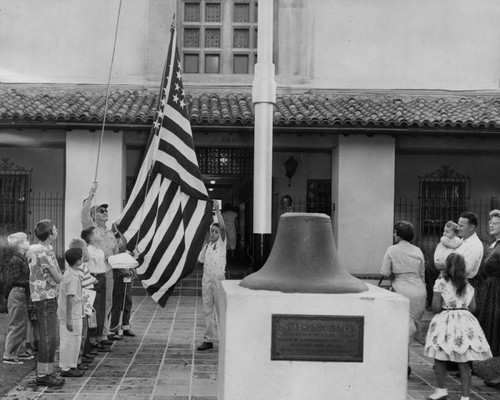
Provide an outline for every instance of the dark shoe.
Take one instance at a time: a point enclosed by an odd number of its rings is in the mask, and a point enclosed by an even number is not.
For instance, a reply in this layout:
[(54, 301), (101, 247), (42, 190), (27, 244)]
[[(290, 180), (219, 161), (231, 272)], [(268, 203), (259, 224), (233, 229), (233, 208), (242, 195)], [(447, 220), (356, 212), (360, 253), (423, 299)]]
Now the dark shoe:
[(82, 360), (81, 360), (83, 364), (91, 364), (93, 361), (93, 359), (88, 358), (84, 356), (82, 356)]
[(59, 379), (58, 379), (54, 376), (52, 374), (48, 374), (41, 377), (36, 377), (36, 382), (37, 386), (59, 387), (61, 387), (64, 383), (65, 382)]
[(111, 348), (104, 346), (100, 347), (98, 347), (97, 350), (99, 352), (105, 352), (103, 353), (111, 352)]
[(105, 346), (111, 346), (114, 342), (110, 340), (101, 340), (99, 343)]
[(105, 345), (101, 343), (98, 343), (94, 346), (96, 351), (101, 352), (109, 352), (111, 351), (111, 347)]
[(88, 354), (84, 354), (87, 356), (92, 357), (92, 356), (94, 357), (98, 355), (98, 354), (97, 350), (91, 350)]
[(115, 341), (124, 339), (123, 338), (122, 336), (116, 333), (112, 333), (114, 334), (108, 334), (108, 336), (107, 336), (110, 341)]
[(211, 342), (203, 342), (199, 347), (198, 345), (197, 350), (200, 351), (208, 350), (213, 348), (213, 343)]
[(127, 329), (123, 331), (123, 336), (134, 337), (136, 336), (131, 329)]
[[(107, 344), (103, 343), (103, 341), (100, 342), (95, 344), (94, 346), (94, 350), (99, 351), (101, 351), (98, 349), (106, 349), (111, 350), (111, 346)], [(110, 342), (113, 343), (115, 342)]]
[(66, 371), (61, 371), (61, 376), (64, 377), (80, 377), (84, 375), (84, 372), (76, 369), (77, 368), (72, 368)]
[[(93, 354), (88, 353), (90, 354), (83, 354), (83, 357), (87, 358), (91, 360), (92, 360), (97, 356)], [(96, 354), (99, 354), (97, 353), (99, 352), (95, 351)]]
[(86, 365), (82, 363), (83, 364), (78, 364), (77, 367), (78, 370), (83, 371), (88, 370), (89, 367)]
[(30, 354), (26, 352), (25, 353), (19, 354), (18, 357), (20, 360), (30, 360), (34, 359), (34, 355)]
[(490, 380), (483, 380), (484, 384), (490, 387), (496, 387), (500, 388), (500, 377), (496, 377)]

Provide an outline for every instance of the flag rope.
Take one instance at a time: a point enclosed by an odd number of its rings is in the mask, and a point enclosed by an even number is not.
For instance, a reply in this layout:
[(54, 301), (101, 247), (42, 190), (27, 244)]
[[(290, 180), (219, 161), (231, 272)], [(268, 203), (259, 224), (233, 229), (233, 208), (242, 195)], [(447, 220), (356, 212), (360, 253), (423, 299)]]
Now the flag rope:
[[(105, 100), (103, 120), (101, 131), (100, 139), (98, 143), (98, 147), (96, 165), (95, 171), (94, 182), (97, 182), (97, 179), (99, 167), (100, 157), (106, 122), (107, 111), (108, 107), (109, 93), (111, 77), (114, 61), (116, 49), (118, 30), (121, 12), (122, 4), (123, 0), (120, 0), (118, 10), (115, 28), (113, 46), (111, 61), (108, 76), (106, 88)], [(97, 207), (97, 195), (95, 195), (94, 199), (94, 203)], [(93, 218), (95, 223), (95, 214)]]

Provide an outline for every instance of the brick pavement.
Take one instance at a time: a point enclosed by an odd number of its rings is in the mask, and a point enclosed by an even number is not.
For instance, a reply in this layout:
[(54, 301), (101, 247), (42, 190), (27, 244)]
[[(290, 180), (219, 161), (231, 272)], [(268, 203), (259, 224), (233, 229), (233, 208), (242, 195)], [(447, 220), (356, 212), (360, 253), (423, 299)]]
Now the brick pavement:
[[(202, 340), (204, 320), (201, 297), (198, 290), (193, 290), (194, 283), (199, 286), (201, 271), (195, 271), (191, 281), (184, 280), (169, 301), (166, 308), (159, 307), (148, 296), (134, 296), (132, 327), (137, 336), (133, 338), (127, 337), (115, 343), (110, 353), (100, 353), (82, 378), (67, 378), (63, 388), (37, 388), (34, 382), (35, 376), (34, 371), (4, 397), (4, 399), (31, 400), (78, 400), (82, 399), (101, 400), (217, 400), (218, 343), (212, 351), (196, 352), (196, 347)], [(416, 400), (425, 399), (433, 390), (432, 386), (435, 381), (431, 360), (422, 355), (423, 348), (422, 344), (414, 343), (411, 349), (411, 365), (413, 372), (408, 381), (408, 392), (406, 400)], [(471, 400), (500, 399), (500, 389), (486, 387), (479, 378), (473, 377)], [(459, 399), (459, 379), (452, 376), (449, 379), (450, 399)], [(379, 384), (390, 385), (390, 380)], [(369, 399), (377, 399), (375, 395)]]

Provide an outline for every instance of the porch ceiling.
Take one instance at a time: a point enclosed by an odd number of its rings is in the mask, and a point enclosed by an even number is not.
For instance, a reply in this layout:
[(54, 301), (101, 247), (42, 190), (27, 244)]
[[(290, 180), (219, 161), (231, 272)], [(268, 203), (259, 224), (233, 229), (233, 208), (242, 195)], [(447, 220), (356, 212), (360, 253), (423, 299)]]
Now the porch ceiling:
[[(428, 92), (392, 91), (376, 92), (323, 90), (316, 92), (310, 91), (296, 94), (281, 93), (279, 89), (274, 110), (274, 127), (279, 128), (326, 128), (336, 130), (355, 130), (388, 131), (392, 130), (431, 131), (487, 132), (500, 133), (500, 92)], [(106, 89), (102, 86), (80, 86), (52, 85), (48, 86), (0, 85), (0, 127), (59, 127), (63, 129), (89, 129), (102, 125)], [(193, 128), (209, 128), (252, 127), (254, 119), (254, 108), (250, 93), (229, 93), (225, 90), (197, 93), (186, 88), (188, 95), (189, 115)], [(158, 98), (157, 90), (143, 88), (117, 87), (110, 91), (106, 122), (110, 129), (148, 130), (154, 120)]]

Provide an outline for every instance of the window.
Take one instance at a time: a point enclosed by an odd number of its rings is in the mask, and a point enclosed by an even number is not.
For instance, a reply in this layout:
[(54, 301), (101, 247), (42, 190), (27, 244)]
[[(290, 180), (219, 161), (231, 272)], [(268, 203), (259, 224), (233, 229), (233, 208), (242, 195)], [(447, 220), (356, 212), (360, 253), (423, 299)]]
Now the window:
[(434, 172), (423, 177), (419, 177), (419, 184), (420, 218), (421, 232), (423, 236), (440, 236), (446, 222), (450, 220), (457, 221), (460, 215), (466, 208), (466, 202), (470, 196), (470, 178), (456, 173), (447, 166), (443, 166), (442, 168)]
[(180, 44), (184, 73), (229, 74), (249, 74), (253, 73), (257, 57), (257, 0), (218, 1), (214, 0), (185, 0), (180, 3), (181, 26), (179, 30)]
[(30, 193), (30, 189), (31, 171), (19, 167), (13, 163), (7, 158), (2, 158), (0, 165), (0, 234), (4, 235), (20, 231), (27, 231), (28, 202)]
[(212, 148), (197, 148), (196, 151), (201, 174), (216, 175), (253, 175), (253, 153), (252, 149)]
[(331, 216), (332, 214), (333, 206), (331, 202), (331, 179), (307, 179), (307, 197), (306, 212), (311, 213), (324, 213)]

